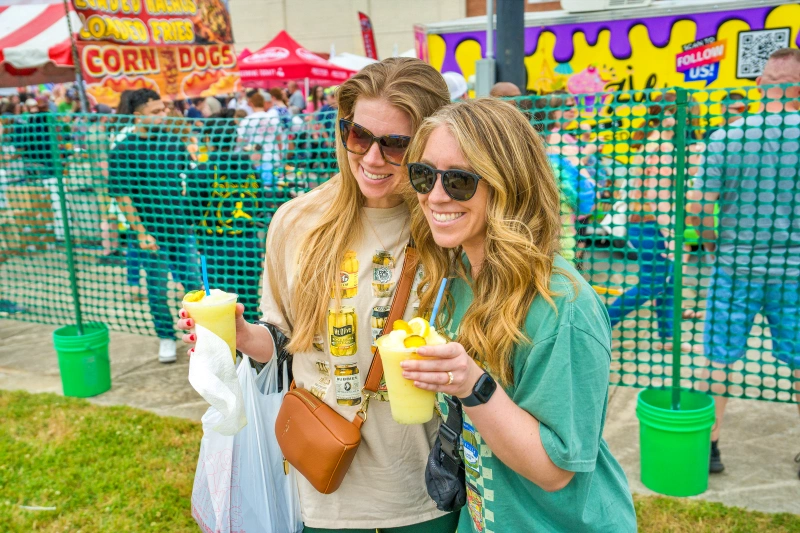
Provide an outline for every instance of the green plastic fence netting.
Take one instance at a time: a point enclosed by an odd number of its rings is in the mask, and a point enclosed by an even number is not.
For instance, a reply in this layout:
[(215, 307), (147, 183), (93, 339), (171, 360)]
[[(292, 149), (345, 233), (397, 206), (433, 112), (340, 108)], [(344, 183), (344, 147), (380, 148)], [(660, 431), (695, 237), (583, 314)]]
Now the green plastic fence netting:
[[(751, 89), (694, 91), (662, 90), (577, 96), (566, 94), (525, 97), (514, 101), (542, 134), (562, 189), (563, 254), (579, 268), (607, 304), (613, 327), (611, 382), (620, 385), (666, 387), (672, 384), (673, 354), (681, 354), (681, 387), (731, 396), (790, 402), (796, 381), (800, 342), (798, 287), (800, 256), (800, 179), (798, 175), (798, 98), (788, 86), (764, 92)], [(66, 255), (72, 249), (84, 321), (102, 321), (113, 329), (149, 335), (170, 336), (183, 291), (199, 288), (199, 253), (208, 256), (211, 285), (239, 294), (250, 319), (257, 318), (265, 238), (271, 217), (279, 205), (327, 180), (336, 173), (334, 114), (268, 119), (138, 120), (124, 115), (27, 115), (3, 118), (3, 152), (0, 168), (0, 316), (43, 323), (67, 324), (75, 321)]]
[[(333, 116), (301, 116), (284, 119), (209, 119), (190, 121), (185, 119), (76, 114), (70, 115), (26, 115), (6, 118), (3, 125), (4, 156), (0, 165), (0, 227), (0, 312), (18, 319), (59, 324), (75, 322), (66, 259), (65, 228), (70, 230), (84, 321), (103, 321), (113, 329), (168, 337), (181, 293), (199, 287), (199, 254), (207, 255), (212, 285), (238, 293), (250, 319), (256, 319), (266, 233), (272, 214), (284, 202), (324, 182), (336, 172)], [(60, 210), (59, 181), (64, 187), (68, 214), (65, 220)]]

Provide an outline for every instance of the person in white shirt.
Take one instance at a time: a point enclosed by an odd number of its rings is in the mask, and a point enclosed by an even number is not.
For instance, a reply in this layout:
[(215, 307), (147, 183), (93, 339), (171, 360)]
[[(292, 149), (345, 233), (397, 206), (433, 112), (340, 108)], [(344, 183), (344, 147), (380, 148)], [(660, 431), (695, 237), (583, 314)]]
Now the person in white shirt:
[(289, 99), (289, 108), (292, 114), (298, 114), (304, 112), (306, 105), (306, 100), (304, 95), (300, 90), (296, 82), (291, 80), (287, 85), (287, 88), (290, 96)]
[(275, 171), (279, 165), (281, 148), (279, 140), (281, 129), (281, 119), (278, 110), (272, 106), (271, 95), (264, 95), (259, 91), (251, 96), (249, 101), (254, 112), (241, 121), (238, 130), (239, 137), (254, 150), (262, 151), (261, 164), (262, 180), (264, 187), (271, 187), (274, 183)]
[(227, 106), (228, 109), (239, 110), (243, 110), (249, 115), (253, 113), (253, 109), (251, 107), (248, 103), (246, 91), (242, 90), (237, 93), (234, 96), (228, 103)]

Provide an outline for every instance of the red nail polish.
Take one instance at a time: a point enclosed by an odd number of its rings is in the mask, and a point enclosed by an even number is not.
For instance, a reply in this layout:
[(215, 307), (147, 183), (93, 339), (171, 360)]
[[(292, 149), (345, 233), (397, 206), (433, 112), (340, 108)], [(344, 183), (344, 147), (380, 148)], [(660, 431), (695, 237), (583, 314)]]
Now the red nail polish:
[(193, 342), (197, 341), (196, 340), (196, 336), (193, 334), (191, 335), (190, 336), (190, 340)]

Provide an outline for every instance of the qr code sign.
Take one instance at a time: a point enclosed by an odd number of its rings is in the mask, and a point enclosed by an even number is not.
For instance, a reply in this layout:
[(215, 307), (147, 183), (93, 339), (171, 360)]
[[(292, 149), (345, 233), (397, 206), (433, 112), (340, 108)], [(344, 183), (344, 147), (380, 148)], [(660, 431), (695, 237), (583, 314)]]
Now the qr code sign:
[(753, 79), (761, 75), (764, 67), (770, 55), (777, 50), (789, 47), (790, 33), (790, 28), (773, 29), (752, 31), (744, 31), (739, 33), (738, 42), (737, 73), (737, 78), (748, 79)]

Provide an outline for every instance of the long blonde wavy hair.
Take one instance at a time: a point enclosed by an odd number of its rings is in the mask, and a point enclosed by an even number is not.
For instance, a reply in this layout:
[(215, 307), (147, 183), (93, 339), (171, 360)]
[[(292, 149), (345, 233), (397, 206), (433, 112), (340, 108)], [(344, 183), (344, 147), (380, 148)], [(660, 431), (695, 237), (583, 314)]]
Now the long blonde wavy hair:
[[(346, 250), (361, 239), (363, 195), (350, 168), (347, 153), (342, 144), (337, 119), (352, 119), (357, 99), (383, 99), (410, 117), (413, 135), (427, 117), (450, 101), (446, 84), (441, 74), (428, 64), (413, 58), (391, 58), (368, 66), (340, 86), (337, 93), (339, 107), (337, 116), (336, 139), (337, 160), (340, 172), (324, 185), (330, 195), (330, 204), (316, 225), (301, 238), (298, 270), (291, 304), (295, 320), (291, 340), (286, 349), (293, 353), (311, 350), (315, 334), (323, 330), (332, 289), (341, 287), (340, 266)], [(405, 175), (405, 164), (397, 169)], [(340, 291), (336, 290), (338, 304)]]
[[(455, 138), (467, 163), (489, 188), (484, 259), (477, 274), (471, 282), (461, 258), (462, 248), (444, 249), (436, 244), (424, 214), (415, 196), (408, 197), (411, 214), (411, 231), (419, 252), (424, 271), (419, 287), (420, 313), (428, 312), (433, 305), (441, 278), (455, 274), (471, 284), (474, 297), (461, 322), (458, 340), (472, 357), (482, 362), (506, 386), (513, 382), (512, 354), (516, 344), (528, 340), (523, 329), (526, 316), (534, 297), (541, 296), (554, 306), (550, 284), (561, 231), (559, 189), (541, 138), (519, 110), (509, 103), (493, 99), (480, 99), (450, 105), (441, 109), (425, 121), (414, 138), (407, 154), (408, 162), (420, 161), (432, 132), (444, 126)], [(446, 307), (453, 309), (451, 300)]]

